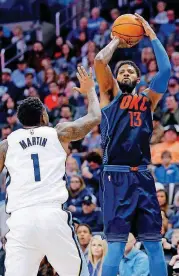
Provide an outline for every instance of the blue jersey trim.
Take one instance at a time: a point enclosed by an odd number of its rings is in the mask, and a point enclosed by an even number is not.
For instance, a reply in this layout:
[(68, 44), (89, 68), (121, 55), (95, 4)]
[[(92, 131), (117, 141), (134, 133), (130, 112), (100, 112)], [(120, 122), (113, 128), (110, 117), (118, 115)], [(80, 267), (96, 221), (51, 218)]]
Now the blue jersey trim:
[(123, 92), (119, 91), (117, 96), (106, 106), (101, 109), (101, 110), (105, 110), (110, 107), (110, 106), (118, 100), (122, 93)]

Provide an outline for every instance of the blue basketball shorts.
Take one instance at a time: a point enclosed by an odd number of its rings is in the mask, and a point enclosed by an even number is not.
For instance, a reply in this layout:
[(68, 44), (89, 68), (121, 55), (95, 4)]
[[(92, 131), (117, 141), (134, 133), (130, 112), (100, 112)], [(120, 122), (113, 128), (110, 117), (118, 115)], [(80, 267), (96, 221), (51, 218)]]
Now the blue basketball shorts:
[(133, 233), (138, 240), (153, 241), (161, 240), (162, 236), (161, 235), (162, 221), (160, 207), (157, 198), (154, 180), (150, 172), (148, 171), (146, 166), (138, 166), (133, 172), (129, 166), (114, 166), (105, 166), (101, 174), (100, 189), (100, 204), (103, 212), (104, 232), (108, 241), (127, 241), (129, 232)]

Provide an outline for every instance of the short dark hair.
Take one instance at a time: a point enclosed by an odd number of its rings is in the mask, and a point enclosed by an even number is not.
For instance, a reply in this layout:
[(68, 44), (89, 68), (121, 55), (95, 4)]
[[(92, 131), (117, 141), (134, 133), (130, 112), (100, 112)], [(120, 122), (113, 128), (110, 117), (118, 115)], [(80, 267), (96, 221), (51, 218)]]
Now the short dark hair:
[(94, 162), (100, 165), (102, 164), (102, 159), (99, 153), (95, 152), (90, 152), (87, 156), (87, 158), (86, 158), (88, 162)]
[(126, 65), (126, 64), (131, 66), (134, 67), (135, 70), (138, 77), (140, 78), (141, 76), (141, 72), (139, 68), (134, 62), (129, 60), (125, 60), (125, 61), (118, 62), (115, 69), (115, 74), (117, 78), (117, 75), (120, 68), (124, 65)]
[(170, 152), (168, 151), (164, 151), (163, 153), (162, 151), (161, 158), (164, 159), (162, 158), (166, 157), (172, 158), (172, 156)]
[(17, 115), (20, 122), (25, 126), (36, 126), (40, 125), (40, 122), (44, 107), (42, 103), (39, 98), (35, 97), (30, 97), (22, 101), (18, 107), (17, 111)]
[(86, 226), (84, 227), (88, 228), (90, 234), (92, 235), (92, 231), (89, 225), (84, 223), (82, 223), (78, 225), (76, 229), (76, 234), (79, 228), (79, 227)]

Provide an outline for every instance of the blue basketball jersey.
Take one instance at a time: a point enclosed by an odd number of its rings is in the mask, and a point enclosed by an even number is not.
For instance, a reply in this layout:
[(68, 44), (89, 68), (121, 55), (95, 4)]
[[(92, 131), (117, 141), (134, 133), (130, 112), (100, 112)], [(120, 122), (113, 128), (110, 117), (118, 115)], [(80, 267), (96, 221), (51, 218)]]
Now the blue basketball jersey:
[(153, 128), (152, 121), (151, 103), (148, 97), (144, 94), (137, 94), (133, 95), (127, 94), (121, 94), (121, 91), (115, 99), (107, 106), (102, 109), (102, 118), (100, 127), (101, 129), (101, 135), (103, 154), (103, 165), (128, 165), (134, 167), (134, 166), (145, 165), (149, 164), (151, 159), (150, 152), (150, 140), (152, 133)]

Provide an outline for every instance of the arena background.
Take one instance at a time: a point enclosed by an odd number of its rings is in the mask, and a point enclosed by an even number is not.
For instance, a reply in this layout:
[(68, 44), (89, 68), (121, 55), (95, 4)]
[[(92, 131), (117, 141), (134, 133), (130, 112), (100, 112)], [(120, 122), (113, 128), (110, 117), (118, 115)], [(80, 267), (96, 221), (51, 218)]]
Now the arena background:
[[(70, 121), (85, 115), (87, 111), (87, 100), (84, 96), (72, 92), (72, 87), (78, 85), (76, 74), (76, 66), (81, 63), (87, 70), (94, 64), (94, 59), (99, 50), (103, 48), (110, 40), (110, 32), (112, 24), (119, 15), (126, 13), (139, 13), (148, 21), (165, 47), (170, 59), (172, 67), (172, 75), (165, 95), (158, 105), (154, 114), (154, 131), (151, 142), (152, 163), (149, 167), (155, 178), (157, 194), (161, 208), (163, 220), (163, 245), (167, 264), (171, 262), (172, 257), (178, 255), (177, 249), (179, 242), (179, 4), (177, 0), (160, 1), (150, 0), (139, 0), (131, 1), (127, 0), (101, 1), (78, 0), (74, 1), (68, 0), (0, 0), (0, 132), (0, 141), (4, 140), (13, 131), (21, 127), (17, 119), (16, 112), (19, 101), (29, 97), (39, 97), (45, 104), (49, 114), (51, 127), (60, 122)], [(100, 143), (100, 130), (96, 127), (83, 141), (75, 142), (70, 145), (66, 168), (68, 181), (69, 199), (64, 207), (72, 212), (75, 226), (81, 223), (87, 223), (94, 234), (102, 234), (103, 228), (98, 196), (99, 181), (102, 159), (102, 153)], [(141, 81), (137, 88), (139, 92), (146, 88), (157, 71), (157, 67), (149, 39), (145, 37), (139, 44), (130, 49), (118, 49), (114, 54), (110, 64), (111, 68), (115, 73), (115, 66), (118, 61), (131, 58), (140, 68), (142, 73)], [(4, 275), (5, 241), (5, 234), (7, 230), (5, 223), (6, 168), (0, 175), (0, 275)], [(82, 233), (77, 233), (81, 247), (88, 260), (88, 247), (91, 237), (88, 233), (81, 237)], [(39, 269), (39, 275), (57, 275), (45, 258)], [(177, 267), (169, 265), (169, 275), (177, 275)], [(80, 185), (78, 190), (74, 191), (72, 186), (76, 182)], [(84, 208), (84, 199), (89, 203), (88, 208)], [(143, 249), (139, 242), (134, 245), (141, 250)], [(97, 93), (99, 94), (98, 84), (95, 79)], [(170, 164), (165, 166), (168, 159)]]

